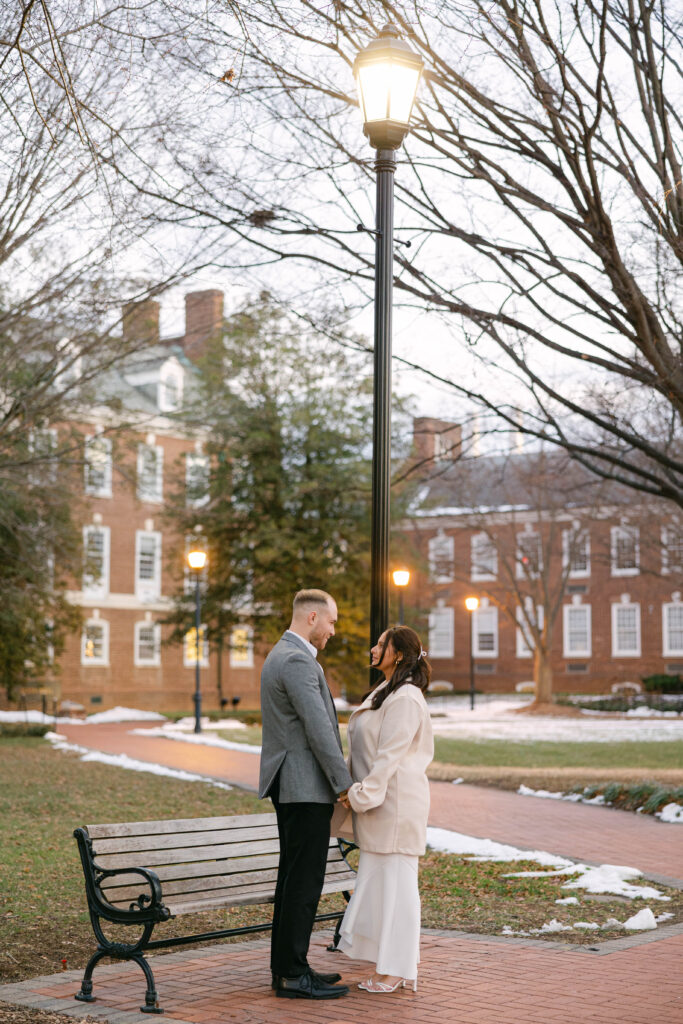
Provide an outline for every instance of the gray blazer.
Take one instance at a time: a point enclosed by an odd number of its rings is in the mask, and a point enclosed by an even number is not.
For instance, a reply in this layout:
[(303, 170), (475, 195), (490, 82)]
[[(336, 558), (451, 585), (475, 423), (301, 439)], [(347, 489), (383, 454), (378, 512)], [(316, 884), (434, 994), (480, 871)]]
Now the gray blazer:
[(343, 756), (335, 707), (321, 667), (302, 641), (290, 633), (286, 633), (271, 650), (263, 666), (261, 677), (261, 704), (263, 728), (259, 786), (259, 797), (266, 797), (279, 769), (279, 800), (284, 803), (302, 802), (333, 803), (338, 793), (348, 788), (353, 783)]

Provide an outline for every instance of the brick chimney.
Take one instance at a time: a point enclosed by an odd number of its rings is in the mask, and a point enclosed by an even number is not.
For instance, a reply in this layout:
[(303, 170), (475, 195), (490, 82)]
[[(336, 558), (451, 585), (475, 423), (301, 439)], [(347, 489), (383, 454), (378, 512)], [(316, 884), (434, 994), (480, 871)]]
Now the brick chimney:
[(213, 289), (189, 293), (185, 298), (185, 334), (183, 340), (183, 348), (187, 357), (192, 360), (199, 358), (205, 354), (207, 342), (219, 333), (223, 324), (224, 293), (220, 290)]
[(160, 305), (156, 300), (148, 299), (138, 302), (127, 302), (123, 307), (122, 325), (124, 341), (128, 343), (139, 342), (147, 344), (153, 344), (159, 342), (159, 325)]
[(416, 459), (421, 462), (429, 461), (442, 462), (455, 461), (461, 453), (462, 447), (462, 433), (460, 425), (453, 422), (427, 417), (420, 417), (413, 420), (413, 440)]

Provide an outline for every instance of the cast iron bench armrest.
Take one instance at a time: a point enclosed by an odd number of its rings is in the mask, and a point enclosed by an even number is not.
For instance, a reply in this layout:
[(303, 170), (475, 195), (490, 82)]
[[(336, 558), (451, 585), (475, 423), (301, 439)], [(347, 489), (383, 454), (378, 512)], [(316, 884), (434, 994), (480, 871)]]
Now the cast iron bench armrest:
[[(96, 866), (93, 854), (91, 840), (86, 829), (77, 827), (73, 834), (77, 840), (85, 877), (91, 911), (113, 923), (127, 924), (166, 921), (171, 915), (167, 907), (163, 904), (161, 883), (156, 873), (146, 868), (134, 866), (115, 869), (103, 869)], [(106, 878), (122, 875), (136, 874), (142, 876), (150, 887), (151, 895), (141, 893), (136, 900), (131, 902), (127, 911), (110, 903), (102, 891), (101, 882)]]
[[(139, 867), (132, 867), (106, 870), (95, 867), (96, 874), (95, 879), (96, 892), (101, 916), (114, 923), (143, 923), (147, 921), (159, 922), (169, 920), (171, 916), (170, 910), (163, 904), (161, 883), (157, 875), (151, 870)], [(114, 906), (106, 899), (100, 887), (100, 883), (103, 879), (117, 876), (123, 874), (137, 874), (142, 876), (149, 884), (152, 896), (142, 893), (135, 900), (131, 902), (127, 911)]]

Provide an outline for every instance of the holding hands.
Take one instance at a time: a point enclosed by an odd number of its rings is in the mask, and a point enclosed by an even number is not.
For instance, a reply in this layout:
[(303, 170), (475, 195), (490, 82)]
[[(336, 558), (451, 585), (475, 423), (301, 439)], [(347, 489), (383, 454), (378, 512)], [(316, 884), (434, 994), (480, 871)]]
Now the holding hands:
[(338, 796), (338, 802), (342, 804), (347, 810), (351, 810), (351, 805), (348, 796), (348, 790), (343, 790)]

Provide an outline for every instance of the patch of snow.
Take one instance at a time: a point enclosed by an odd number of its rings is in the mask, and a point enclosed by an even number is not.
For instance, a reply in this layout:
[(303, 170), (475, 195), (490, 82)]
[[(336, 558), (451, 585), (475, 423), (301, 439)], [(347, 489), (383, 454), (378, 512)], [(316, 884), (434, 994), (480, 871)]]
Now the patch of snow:
[(614, 917), (609, 917), (601, 926), (601, 930), (611, 930), (617, 928), (622, 928), (623, 924)]
[(676, 823), (683, 824), (683, 806), (682, 806), (675, 802), (670, 802), (663, 807), (659, 812), (656, 812), (655, 816), (665, 823)]
[(592, 922), (586, 922), (580, 921), (573, 924), (573, 929), (584, 930), (599, 930), (600, 927), (599, 924)]
[(161, 737), (171, 740), (198, 745), (204, 745), (229, 750), (236, 750), (253, 754), (261, 754), (261, 746), (226, 740), (212, 733), (186, 733), (178, 734), (178, 732), (169, 731), (164, 727), (159, 728), (144, 728), (131, 730), (132, 734)]
[(675, 915), (669, 912), (666, 912), (656, 916), (655, 919), (656, 923), (659, 924), (673, 918)]
[[(200, 720), (202, 728), (210, 731), (221, 730), (244, 730), (247, 728), (246, 724), (236, 719), (223, 719), (216, 721), (203, 717)], [(195, 725), (195, 716), (187, 716), (175, 722), (169, 721), (162, 727), (165, 731), (172, 732), (193, 732)]]
[(563, 800), (571, 802), (579, 802), (583, 800), (582, 794), (578, 793), (566, 793), (559, 791), (536, 790), (521, 784), (516, 792), (520, 795), (531, 796), (547, 799)]
[(464, 782), (464, 780), (461, 776), (456, 779), (452, 780), (452, 785), (456, 785), (460, 784)]
[(510, 742), (523, 742), (540, 740), (564, 742), (593, 742), (654, 741), (683, 739), (683, 716), (668, 713), (664, 716), (651, 717), (635, 716), (613, 719), (611, 713), (588, 712), (580, 717), (565, 718), (560, 716), (526, 716), (512, 713), (530, 701), (499, 697), (486, 700), (480, 697), (472, 711), (467, 697), (456, 695), (431, 702), (433, 710), (438, 710), (440, 716), (433, 719), (433, 727), (435, 734), (449, 738), (478, 740), (501, 739)]
[(55, 717), (51, 715), (46, 715), (39, 711), (35, 710), (29, 710), (25, 711), (0, 711), (0, 722), (13, 723), (26, 723), (44, 725), (53, 725), (56, 723), (67, 723), (71, 725), (80, 725), (84, 724), (82, 719), (78, 719), (67, 717)]
[(504, 936), (526, 936), (530, 935), (530, 932), (522, 930), (513, 930), (509, 925), (505, 925), (502, 930), (500, 934)]
[(146, 721), (148, 720), (165, 721), (165, 716), (153, 711), (146, 711), (119, 706), (93, 714), (86, 718), (86, 724), (99, 724), (132, 721)]
[(544, 923), (540, 929), (533, 929), (532, 933), (536, 934), (551, 933), (558, 933), (572, 930), (572, 925), (565, 925), (556, 919), (552, 919), (549, 923)]
[(589, 867), (585, 865), (580, 865), (581, 871), (578, 877), (565, 883), (561, 888), (570, 889), (580, 889), (593, 894), (611, 894), (624, 896), (632, 899), (640, 897), (646, 899), (655, 899), (669, 902), (670, 898), (651, 886), (639, 886), (631, 884), (628, 879), (642, 878), (642, 872), (635, 868), (625, 866), (611, 865), (604, 864), (598, 867)]
[(623, 927), (627, 930), (637, 931), (642, 930), (651, 930), (657, 928), (657, 923), (651, 908), (644, 908), (623, 923)]
[(470, 836), (453, 831), (429, 826), (427, 830), (427, 846), (436, 851), (468, 856), (475, 860), (502, 862), (525, 860), (535, 861), (543, 866), (566, 869), (574, 869), (572, 862), (564, 858), (542, 851), (521, 850), (515, 847), (490, 840)]
[(578, 905), (579, 901), (577, 897), (571, 896), (569, 897), (559, 898), (554, 901), (556, 904), (563, 905)]
[(635, 718), (662, 717), (678, 717), (678, 712), (674, 711), (660, 711), (645, 705), (641, 705), (633, 708), (630, 708), (625, 712), (626, 716)]
[(145, 762), (134, 759), (124, 754), (115, 755), (89, 749), (66, 741), (63, 736), (53, 732), (48, 732), (45, 737), (52, 743), (54, 749), (78, 753), (82, 762), (96, 762), (139, 772), (143, 772), (189, 782), (203, 782), (220, 789), (231, 790), (233, 787), (226, 783), (198, 774), (175, 769), (149, 762)]

